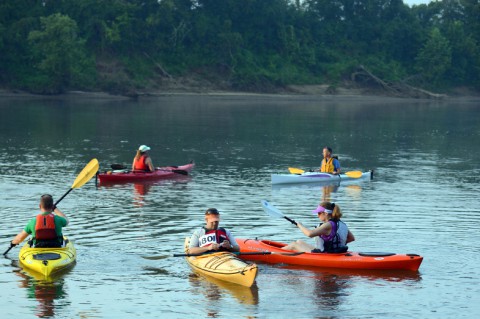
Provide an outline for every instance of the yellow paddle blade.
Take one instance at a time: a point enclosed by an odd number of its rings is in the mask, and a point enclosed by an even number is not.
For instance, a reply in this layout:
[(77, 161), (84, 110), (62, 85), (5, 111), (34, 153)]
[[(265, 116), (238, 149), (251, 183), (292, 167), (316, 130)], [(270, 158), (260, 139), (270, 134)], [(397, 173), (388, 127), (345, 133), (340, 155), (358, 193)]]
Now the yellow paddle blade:
[(360, 171), (349, 171), (344, 174), (348, 176), (349, 177), (354, 178), (358, 178), (362, 177), (362, 174), (364, 174)]
[(290, 173), (293, 174), (302, 174), (306, 171), (296, 168), (289, 167), (289, 169), (288, 167)]
[(71, 189), (79, 188), (82, 186), (92, 178), (97, 172), (99, 168), (99, 164), (98, 160), (94, 158), (89, 162), (79, 174), (72, 185)]

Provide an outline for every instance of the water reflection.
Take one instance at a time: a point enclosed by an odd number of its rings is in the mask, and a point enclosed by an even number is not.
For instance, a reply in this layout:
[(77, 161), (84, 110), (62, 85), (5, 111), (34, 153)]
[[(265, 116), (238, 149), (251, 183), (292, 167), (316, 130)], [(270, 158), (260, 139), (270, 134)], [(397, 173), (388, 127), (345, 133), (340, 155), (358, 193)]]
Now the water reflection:
[(324, 268), (304, 266), (287, 265), (283, 265), (278, 268), (289, 270), (302, 272), (302, 271), (314, 273), (316, 277), (331, 276), (337, 276), (338, 278), (355, 279), (379, 280), (383, 280), (387, 281), (396, 282), (409, 281), (409, 282), (421, 280), (421, 275), (419, 271), (397, 270), (381, 270), (359, 269), (346, 269)]
[(148, 193), (152, 187), (154, 185), (151, 183), (134, 183), (134, 188), (133, 205), (137, 207), (143, 207), (145, 203), (145, 197)]
[(156, 181), (132, 182), (128, 181), (114, 182), (105, 182), (97, 184), (97, 188), (100, 189), (104, 188), (105, 190), (118, 192), (119, 196), (123, 196), (127, 193), (131, 193), (132, 199), (132, 203), (134, 207), (140, 208), (146, 205), (148, 201), (148, 194), (152, 192), (155, 188), (160, 187), (167, 187), (174, 186), (178, 184), (186, 184), (192, 180), (192, 176), (186, 176), (180, 175), (172, 179), (164, 179)]
[(252, 287), (247, 287), (224, 281), (209, 277), (203, 276), (193, 273), (191, 273), (188, 278), (194, 292), (197, 293), (203, 294), (208, 304), (214, 305), (216, 304), (227, 295), (230, 295), (237, 299), (240, 303), (250, 305), (257, 305), (259, 301), (258, 288), (255, 282)]
[(360, 270), (338, 269), (321, 269), (314, 267), (283, 265), (278, 268), (291, 271), (290, 275), (296, 277), (298, 282), (302, 281), (303, 285), (313, 287), (312, 295), (314, 296), (315, 304), (322, 310), (338, 310), (344, 301), (347, 300), (351, 290), (355, 290), (356, 286), (363, 285), (363, 281), (373, 282), (380, 285), (383, 281), (389, 283), (402, 283), (408, 285), (412, 283), (421, 281), (421, 276), (419, 272), (396, 270)]
[(64, 278), (45, 278), (32, 272), (25, 273), (22, 271), (18, 271), (14, 273), (21, 278), (19, 282), (19, 287), (27, 290), (27, 298), (31, 299), (35, 299), (39, 302), (35, 310), (35, 315), (40, 318), (51, 318), (56, 316), (56, 301), (60, 299), (64, 299), (67, 295), (64, 289)]
[[(476, 242), (480, 240), (479, 182), (474, 176), (479, 176), (478, 159), (480, 155), (479, 103), (465, 107), (454, 102), (421, 104), (404, 101), (392, 104), (305, 100), (294, 99), (173, 97), (132, 102), (32, 101), (24, 102), (1, 99), (0, 182), (4, 215), (0, 227), (5, 247), (17, 228), (19, 216), (32, 216), (37, 194), (56, 193), (68, 186), (90, 158), (98, 156), (101, 163), (114, 163), (131, 157), (138, 141), (151, 141), (153, 156), (167, 164), (182, 158), (195, 158), (199, 164), (193, 173), (193, 180), (184, 186), (168, 181), (137, 190), (133, 184), (93, 187), (93, 181), (72, 193), (61, 203), (73, 221), (67, 231), (78, 243), (81, 259), (73, 272), (64, 279), (69, 296), (55, 302), (55, 317), (107, 317), (124, 318), (161, 313), (166, 317), (205, 317), (207, 311), (222, 317), (250, 314), (260, 317), (284, 317), (291, 313), (300, 318), (329, 317), (371, 317), (373, 304), (382, 317), (397, 318), (411, 312), (422, 318), (443, 317), (474, 317), (479, 303), (472, 302), (480, 293), (476, 278), (480, 277)], [(202, 278), (191, 283), (186, 278), (190, 272), (186, 264), (171, 260), (139, 260), (138, 256), (178, 251), (182, 245), (180, 238), (199, 225), (203, 208), (214, 204), (227, 212), (228, 225), (240, 237), (260, 237), (285, 242), (300, 234), (283, 220), (274, 220), (262, 212), (258, 201), (267, 198), (294, 219), (306, 219), (312, 227), (316, 218), (309, 213), (322, 199), (338, 202), (357, 239), (350, 247), (357, 252), (378, 250), (417, 252), (425, 256), (421, 275), (351, 273), (282, 269), (262, 265), (257, 280), (262, 299), (255, 298), (256, 291), (250, 291), (253, 305), (245, 305), (229, 290)], [(322, 188), (329, 185), (297, 185), (271, 188), (270, 174), (295, 162), (312, 168), (323, 144), (316, 143), (319, 138), (337, 146), (344, 167), (368, 167), (380, 172), (373, 181), (343, 181), (334, 189)], [(26, 298), (25, 290), (17, 287), (18, 277), (5, 265), (0, 276), (0, 290), (4, 291), (0, 314), (4, 318), (31, 317), (39, 301)], [(461, 257), (462, 275), (458, 276), (458, 258), (444, 258), (456, 250), (468, 252)], [(455, 237), (441, 231), (455, 222), (460, 230)], [(167, 136), (171, 138), (152, 140), (152, 136)], [(59, 125), (51, 127), (52, 114)], [(106, 256), (116, 262), (105, 264)], [(321, 137), (318, 132), (318, 123), (322, 123)], [(6, 298), (12, 289), (17, 295)], [(60, 307), (71, 300), (73, 305)]]
[(332, 201), (332, 197), (331, 194), (337, 192), (340, 185), (339, 184), (327, 185), (322, 187), (322, 193), (321, 202), (325, 201), (330, 202)]

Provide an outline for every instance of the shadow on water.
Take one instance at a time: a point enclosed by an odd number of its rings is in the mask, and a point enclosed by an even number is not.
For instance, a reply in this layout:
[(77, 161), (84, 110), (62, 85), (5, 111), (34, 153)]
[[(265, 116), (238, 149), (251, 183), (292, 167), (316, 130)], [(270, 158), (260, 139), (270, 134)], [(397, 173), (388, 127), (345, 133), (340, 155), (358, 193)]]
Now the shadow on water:
[(193, 292), (203, 294), (207, 303), (215, 304), (222, 300), (226, 295), (231, 295), (241, 303), (248, 305), (257, 305), (259, 301), (259, 293), (257, 285), (255, 284), (251, 287), (246, 287), (236, 284), (220, 280), (210, 277), (203, 276), (193, 273), (188, 277)]

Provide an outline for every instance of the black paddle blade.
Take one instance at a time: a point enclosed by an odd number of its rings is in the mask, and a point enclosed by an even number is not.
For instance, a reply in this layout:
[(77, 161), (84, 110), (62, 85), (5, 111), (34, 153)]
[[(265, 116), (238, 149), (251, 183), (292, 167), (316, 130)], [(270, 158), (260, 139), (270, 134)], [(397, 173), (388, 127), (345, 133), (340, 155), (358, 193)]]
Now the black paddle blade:
[(125, 165), (121, 164), (112, 164), (111, 166), (112, 170), (120, 170), (127, 169), (127, 167)]
[(183, 175), (188, 176), (188, 172), (184, 170), (180, 170), (174, 169), (172, 171), (175, 173)]

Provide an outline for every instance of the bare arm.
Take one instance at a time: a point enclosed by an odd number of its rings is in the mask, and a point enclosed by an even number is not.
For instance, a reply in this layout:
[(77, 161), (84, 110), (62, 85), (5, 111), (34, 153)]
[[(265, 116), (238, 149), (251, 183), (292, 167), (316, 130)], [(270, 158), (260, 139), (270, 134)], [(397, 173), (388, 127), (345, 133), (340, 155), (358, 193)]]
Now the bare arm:
[(297, 222), (297, 225), (300, 229), (306, 236), (311, 238), (314, 237), (322, 235), (329, 235), (331, 231), (331, 224), (329, 223), (325, 223), (318, 227), (312, 230), (309, 229), (304, 226), (299, 222)]
[(12, 244), (17, 245), (21, 243), (24, 239), (28, 237), (28, 233), (23, 230), (18, 234), (17, 234), (13, 240), (12, 239)]
[(152, 161), (150, 157), (148, 157), (145, 162), (151, 172), (155, 171), (155, 169), (153, 165)]
[(355, 238), (353, 234), (354, 233), (349, 232), (351, 231), (349, 229), (347, 236), (346, 244), (347, 243), (352, 242), (356, 239)]
[(222, 247), (231, 251), (239, 252), (240, 250), (240, 248), (237, 243), (235, 238), (231, 232), (227, 231), (228, 240), (223, 241), (222, 243)]
[(200, 254), (205, 253), (212, 250), (219, 250), (221, 246), (220, 245), (220, 244), (215, 243), (210, 245), (202, 247), (189, 247), (188, 252), (188, 254)]

